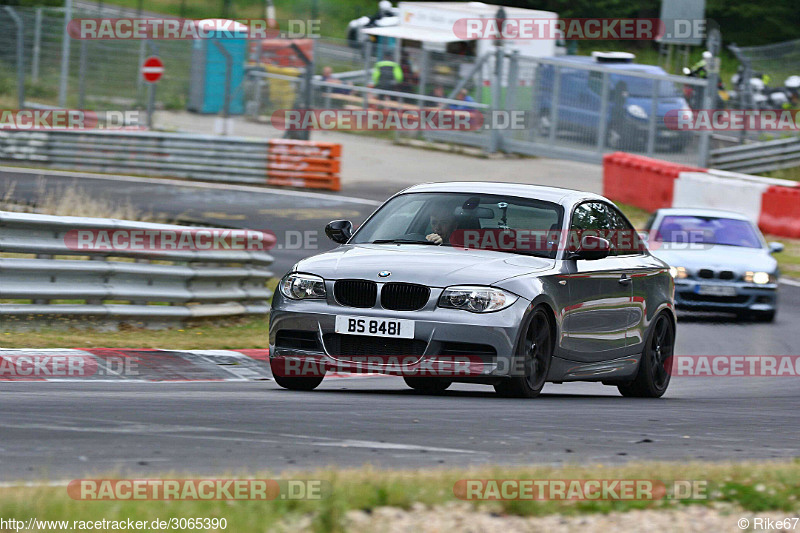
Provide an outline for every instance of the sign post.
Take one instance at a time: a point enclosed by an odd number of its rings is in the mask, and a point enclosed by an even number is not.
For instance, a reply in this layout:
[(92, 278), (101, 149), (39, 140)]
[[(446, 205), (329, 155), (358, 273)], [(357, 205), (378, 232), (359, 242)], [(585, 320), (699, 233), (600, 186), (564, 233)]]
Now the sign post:
[(141, 70), (142, 78), (149, 84), (148, 93), (148, 128), (152, 130), (153, 124), (153, 117), (155, 105), (156, 88), (156, 84), (161, 78), (164, 72), (164, 65), (160, 58), (156, 56), (150, 56), (143, 62)]

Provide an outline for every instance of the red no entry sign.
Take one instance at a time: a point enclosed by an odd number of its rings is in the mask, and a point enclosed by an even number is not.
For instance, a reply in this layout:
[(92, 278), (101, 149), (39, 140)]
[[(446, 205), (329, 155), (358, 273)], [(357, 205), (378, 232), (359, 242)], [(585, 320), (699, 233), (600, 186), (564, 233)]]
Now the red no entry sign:
[(162, 77), (164, 70), (164, 65), (159, 57), (152, 56), (146, 59), (143, 64), (141, 71), (144, 80), (150, 83), (155, 83)]

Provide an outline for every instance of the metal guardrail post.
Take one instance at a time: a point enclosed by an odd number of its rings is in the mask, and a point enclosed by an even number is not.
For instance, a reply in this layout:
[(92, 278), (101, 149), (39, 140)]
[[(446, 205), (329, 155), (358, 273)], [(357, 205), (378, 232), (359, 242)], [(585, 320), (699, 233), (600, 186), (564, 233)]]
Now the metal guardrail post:
[(653, 80), (653, 88), (651, 96), (651, 102), (648, 125), (648, 135), (647, 139), (646, 152), (649, 157), (653, 157), (655, 150), (657, 131), (659, 92), (659, 80)]
[(364, 65), (365, 85), (369, 84), (371, 80), (372, 49), (372, 42), (368, 40), (363, 43), (364, 61)]
[[(492, 79), (492, 103), (490, 113), (502, 109), (502, 86), (503, 64), (505, 55), (502, 46), (497, 46), (495, 54), (495, 64), (494, 75)], [(494, 127), (490, 131), (489, 142), (487, 148), (488, 153), (494, 153), (502, 149), (502, 133)]]
[(15, 25), (17, 30), (16, 45), (17, 78), (18, 104), (18, 109), (23, 109), (25, 106), (25, 78), (24, 55), (24, 26), (23, 22), (14, 9), (9, 6), (5, 6), (5, 10), (9, 15)]
[[(703, 109), (713, 109), (718, 83), (719, 71), (718, 58), (715, 57), (709, 62), (712, 63), (708, 69), (708, 75), (706, 81), (706, 85), (704, 89), (702, 103)], [(707, 167), (709, 160), (710, 139), (711, 135), (711, 131), (701, 131), (698, 146), (698, 166), (703, 167)]]
[(548, 139), (549, 144), (555, 144), (558, 121), (558, 111), (561, 83), (561, 65), (555, 67), (553, 89), (551, 108), (550, 112), (551, 118), (551, 124)]
[(418, 94), (422, 95), (426, 94), (425, 88), (427, 84), (429, 67), (430, 61), (430, 51), (423, 46), (421, 52), (421, 62), (419, 82)]
[(540, 103), (541, 97), (540, 82), (538, 74), (541, 66), (537, 61), (533, 71), (532, 89), (531, 92), (531, 111), (533, 119), (533, 123), (529, 125), (527, 137), (527, 142), (534, 142), (540, 117), (541, 107)]
[(596, 144), (596, 150), (599, 152), (603, 152), (605, 147), (608, 124), (608, 120), (610, 93), (610, 78), (608, 73), (604, 72), (602, 76), (601, 99), (598, 129)]
[(42, 14), (43, 8), (40, 7), (35, 10), (34, 36), (32, 56), (32, 66), (31, 77), (33, 83), (37, 83), (39, 79), (39, 68), (41, 49), (41, 36)]
[(78, 109), (85, 109), (86, 83), (86, 73), (87, 51), (87, 40), (82, 40), (80, 44), (79, 71), (79, 92)]
[[(72, 19), (72, 0), (65, 0), (65, 6), (62, 39), (62, 50), (60, 74), (59, 95), (59, 105), (62, 109), (67, 107), (67, 95), (69, 70), (70, 48), (71, 39), (68, 32), (68, 24)], [(137, 75), (138, 78), (138, 70)]]
[[(514, 49), (509, 58), (509, 70), (507, 78), (507, 82), (506, 95), (504, 109), (510, 111), (517, 110), (517, 98), (519, 79), (519, 52)], [(500, 133), (504, 141), (509, 135), (513, 136), (513, 131), (509, 130)], [(506, 124), (511, 125), (510, 116)]]

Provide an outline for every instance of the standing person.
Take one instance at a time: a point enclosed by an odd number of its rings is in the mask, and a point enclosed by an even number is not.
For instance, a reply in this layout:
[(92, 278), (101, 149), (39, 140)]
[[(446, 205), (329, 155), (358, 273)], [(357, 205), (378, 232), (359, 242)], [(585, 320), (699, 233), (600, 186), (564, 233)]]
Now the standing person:
[[(432, 96), (439, 98), (445, 98), (446, 96), (445, 92), (444, 87), (440, 85), (436, 85), (433, 90)], [(429, 105), (432, 107), (440, 108), (440, 109), (445, 107), (445, 104), (438, 102), (433, 102)]]
[(383, 60), (376, 63), (372, 73), (372, 80), (376, 88), (384, 90), (395, 90), (399, 84), (403, 82), (403, 74), (401, 66), (396, 62), (392, 60), (391, 52), (385, 52)]
[[(468, 93), (466, 89), (461, 89), (456, 97), (457, 100), (460, 100), (465, 102), (474, 103), (475, 101)], [(472, 111), (475, 109), (474, 107), (456, 104), (450, 104), (449, 109), (453, 110), (468, 111)]]

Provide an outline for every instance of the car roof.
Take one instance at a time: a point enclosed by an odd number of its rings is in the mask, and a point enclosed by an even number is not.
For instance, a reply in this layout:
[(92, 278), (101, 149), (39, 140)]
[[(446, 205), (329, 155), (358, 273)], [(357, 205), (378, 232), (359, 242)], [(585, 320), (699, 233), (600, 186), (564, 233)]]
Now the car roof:
[(599, 62), (590, 56), (576, 56), (557, 56), (549, 59), (556, 59), (560, 61), (605, 67), (620, 70), (627, 70), (654, 73), (663, 74), (667, 74), (662, 68), (656, 65), (622, 62)]
[(541, 200), (564, 205), (571, 205), (584, 200), (601, 200), (611, 203), (609, 200), (597, 194), (569, 189), (518, 183), (477, 181), (475, 182), (447, 182), (425, 183), (412, 186), (398, 193), (444, 192), (504, 195)]
[(683, 215), (688, 216), (714, 217), (735, 219), (740, 220), (751, 221), (746, 215), (732, 211), (718, 209), (704, 208), (682, 208), (663, 208), (658, 210), (656, 214), (663, 216), (679, 216)]

